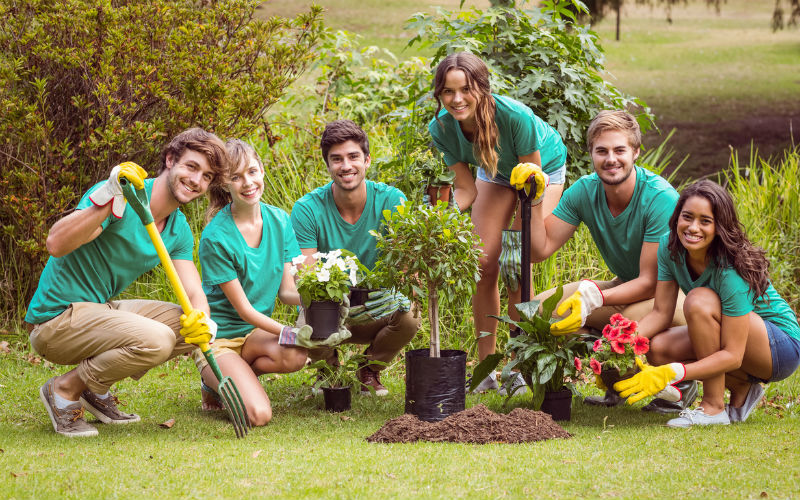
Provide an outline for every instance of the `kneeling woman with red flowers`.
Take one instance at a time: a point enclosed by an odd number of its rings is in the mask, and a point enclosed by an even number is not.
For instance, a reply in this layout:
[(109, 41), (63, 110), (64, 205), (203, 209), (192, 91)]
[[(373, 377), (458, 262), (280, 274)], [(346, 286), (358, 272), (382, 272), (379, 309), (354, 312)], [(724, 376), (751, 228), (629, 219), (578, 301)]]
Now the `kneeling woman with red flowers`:
[[(658, 251), (658, 280), (653, 311), (639, 321), (639, 334), (651, 338), (648, 362), (658, 366), (640, 365), (642, 371), (630, 379), (618, 382), (613, 386), (632, 404), (684, 379), (700, 380), (703, 384), (703, 396), (698, 408), (684, 410), (679, 417), (666, 422), (669, 427), (688, 427), (694, 425), (727, 424), (746, 420), (765, 392), (761, 384), (785, 379), (800, 366), (800, 328), (795, 314), (771, 284), (764, 251), (752, 245), (742, 230), (732, 199), (725, 189), (710, 181), (702, 180), (686, 188), (681, 195), (670, 221), (670, 232), (662, 237)], [(674, 311), (679, 288), (686, 294), (684, 309), (687, 326), (668, 328)], [(724, 398), (726, 388), (730, 390), (730, 403), (726, 406)]]

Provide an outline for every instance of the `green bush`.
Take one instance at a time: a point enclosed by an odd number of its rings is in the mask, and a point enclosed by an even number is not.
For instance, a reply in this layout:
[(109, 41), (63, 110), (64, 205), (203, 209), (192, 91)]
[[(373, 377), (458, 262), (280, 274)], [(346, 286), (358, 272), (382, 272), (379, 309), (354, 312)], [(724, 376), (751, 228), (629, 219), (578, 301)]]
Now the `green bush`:
[(111, 165), (127, 160), (137, 161), (154, 175), (160, 150), (167, 140), (186, 127), (201, 126), (223, 137), (248, 135), (263, 121), (262, 115), (316, 56), (314, 49), (322, 32), (321, 9), (316, 7), (294, 19), (253, 19), (258, 0), (219, 0), (214, 2), (186, 0), (131, 0), (112, 3), (107, 0), (0, 0), (0, 168), (4, 172), (0, 187), (0, 219), (2, 223), (0, 303), (3, 316), (12, 317), (22, 311), (33, 291), (47, 255), (43, 245), (50, 225), (73, 208), (82, 192), (91, 184), (105, 177)]
[(435, 49), (434, 66), (447, 55), (455, 52), (468, 51), (481, 57), (490, 69), (493, 91), (511, 96), (526, 104), (540, 117), (558, 130), (568, 149), (569, 175), (573, 178), (592, 171), (590, 159), (585, 147), (585, 133), (591, 119), (602, 109), (616, 109), (639, 108), (637, 119), (644, 132), (651, 127), (653, 116), (642, 100), (627, 95), (603, 79), (605, 59), (597, 35), (586, 26), (575, 22), (572, 14), (563, 5), (578, 5), (571, 0), (543, 2), (541, 8), (521, 9), (514, 0), (491, 0), (492, 6), (485, 10), (475, 8), (454, 13), (440, 9), (438, 15), (416, 14), (407, 26), (418, 34), (409, 44), (418, 42)]

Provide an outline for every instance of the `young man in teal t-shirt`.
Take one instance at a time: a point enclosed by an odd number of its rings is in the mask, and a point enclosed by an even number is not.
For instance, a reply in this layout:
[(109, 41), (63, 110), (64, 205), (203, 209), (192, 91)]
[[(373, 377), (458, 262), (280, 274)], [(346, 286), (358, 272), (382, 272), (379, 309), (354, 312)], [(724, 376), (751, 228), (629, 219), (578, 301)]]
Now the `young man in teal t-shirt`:
[[(371, 160), (366, 133), (351, 120), (336, 120), (327, 125), (321, 139), (322, 154), (332, 181), (300, 198), (293, 206), (291, 219), (300, 248), (308, 263), (313, 263), (313, 254), (341, 249), (351, 250), (366, 267), (373, 268), (378, 256), (375, 240), (368, 231), (379, 229), (384, 209), (392, 211), (407, 198), (398, 189), (384, 184), (366, 180), (365, 176)], [(379, 370), (389, 363), (415, 335), (419, 327), (419, 318), (409, 310), (408, 299), (384, 289), (371, 293), (366, 305), (350, 309), (346, 325), (353, 335), (347, 342), (369, 345), (365, 352), (369, 360), (381, 361), (384, 365), (363, 365), (358, 372), (362, 393), (371, 393), (371, 387), (376, 395), (389, 394), (379, 379)], [(329, 347), (309, 350), (310, 357), (334, 362), (336, 352)]]
[[(64, 374), (52, 378), (40, 389), (40, 397), (57, 432), (70, 437), (97, 436), (97, 430), (83, 419), (83, 409), (87, 410), (104, 423), (121, 424), (139, 421), (138, 415), (121, 412), (109, 390), (113, 384), (127, 377), (138, 379), (151, 368), (213, 339), (214, 324), (208, 319), (209, 309), (193, 259), (194, 237), (179, 206), (201, 197), (226, 167), (227, 159), (223, 143), (214, 135), (199, 129), (190, 129), (175, 137), (163, 151), (160, 173), (153, 179), (146, 179), (147, 172), (133, 162), (127, 162), (112, 169), (109, 179), (92, 187), (83, 197), (74, 212), (55, 223), (48, 233), (47, 246), (50, 255), (24, 319), (33, 326), (30, 336), (31, 346), (44, 358), (57, 364), (78, 366)], [(179, 305), (150, 300), (111, 300), (141, 275), (158, 265), (159, 258), (143, 224), (133, 210), (127, 210), (119, 181), (123, 178), (147, 192), (154, 221), (195, 310), (184, 316)]]
[[(582, 223), (587, 226), (599, 251), (615, 278), (609, 281), (584, 280), (563, 286), (564, 294), (554, 314), (564, 318), (552, 325), (551, 331), (557, 335), (571, 334), (584, 327), (602, 330), (614, 313), (620, 313), (632, 320), (639, 320), (652, 310), (654, 292), (657, 280), (657, 254), (659, 238), (669, 229), (668, 223), (678, 197), (677, 191), (663, 178), (635, 165), (640, 151), (641, 133), (635, 117), (623, 111), (602, 111), (594, 118), (587, 131), (587, 142), (596, 172), (581, 178), (566, 190), (552, 213), (544, 219), (540, 203), (532, 207), (531, 234), (531, 257), (537, 263), (549, 257), (564, 245)], [(689, 405), (697, 393), (689, 387), (680, 387), (685, 397), (682, 402), (672, 404), (660, 399), (648, 406), (647, 410), (677, 412)], [(586, 397), (586, 403), (613, 406), (623, 401), (610, 387), (603, 398)], [(679, 305), (673, 319), (673, 325), (686, 325)], [(535, 300), (543, 300), (553, 294), (555, 288), (537, 295)], [(540, 170), (529, 178), (542, 177), (536, 182), (545, 182)]]

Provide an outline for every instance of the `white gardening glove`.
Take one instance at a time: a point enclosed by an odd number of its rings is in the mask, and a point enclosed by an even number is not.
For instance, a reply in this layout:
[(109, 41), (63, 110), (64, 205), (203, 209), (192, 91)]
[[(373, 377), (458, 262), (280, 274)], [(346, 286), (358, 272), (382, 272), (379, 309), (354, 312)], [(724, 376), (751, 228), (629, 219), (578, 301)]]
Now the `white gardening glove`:
[(101, 207), (107, 205), (110, 201), (112, 204), (112, 213), (117, 219), (123, 216), (126, 205), (126, 201), (123, 194), (119, 179), (124, 177), (130, 181), (136, 189), (141, 189), (145, 186), (143, 181), (147, 176), (147, 172), (141, 167), (133, 162), (125, 162), (113, 168), (107, 181), (92, 193), (89, 197), (93, 204)]
[(330, 347), (338, 345), (351, 337), (352, 333), (344, 326), (344, 322), (348, 314), (348, 308), (346, 304), (342, 303), (339, 308), (339, 315), (337, 331), (333, 333), (326, 339), (312, 339), (313, 330), (312, 327), (306, 324), (304, 308), (300, 307), (296, 324), (294, 327), (284, 326), (279, 336), (279, 345), (286, 346), (298, 346), (307, 348), (326, 347)]
[(599, 287), (594, 281), (588, 280), (582, 280), (579, 284), (578, 289), (568, 298), (561, 303), (555, 312), (561, 317), (569, 310), (571, 310), (570, 314), (564, 319), (552, 324), (550, 332), (554, 335), (563, 335), (575, 332), (584, 325), (588, 316), (596, 309), (602, 306), (604, 302), (603, 295)]

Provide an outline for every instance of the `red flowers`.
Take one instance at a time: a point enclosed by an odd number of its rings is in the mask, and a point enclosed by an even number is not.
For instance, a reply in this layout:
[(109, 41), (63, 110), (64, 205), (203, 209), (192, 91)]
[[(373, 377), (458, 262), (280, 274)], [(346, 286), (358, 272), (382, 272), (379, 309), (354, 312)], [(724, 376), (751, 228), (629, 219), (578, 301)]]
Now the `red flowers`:
[(602, 329), (602, 338), (595, 340), (592, 347), (593, 353), (589, 360), (589, 365), (595, 374), (600, 374), (603, 369), (617, 368), (621, 373), (633, 367), (637, 356), (646, 354), (649, 349), (649, 338), (637, 335), (638, 323), (628, 319), (618, 313), (611, 316), (610, 323)]
[(577, 371), (581, 371), (582, 369), (582, 363), (579, 357), (574, 357), (574, 361), (575, 367)]

